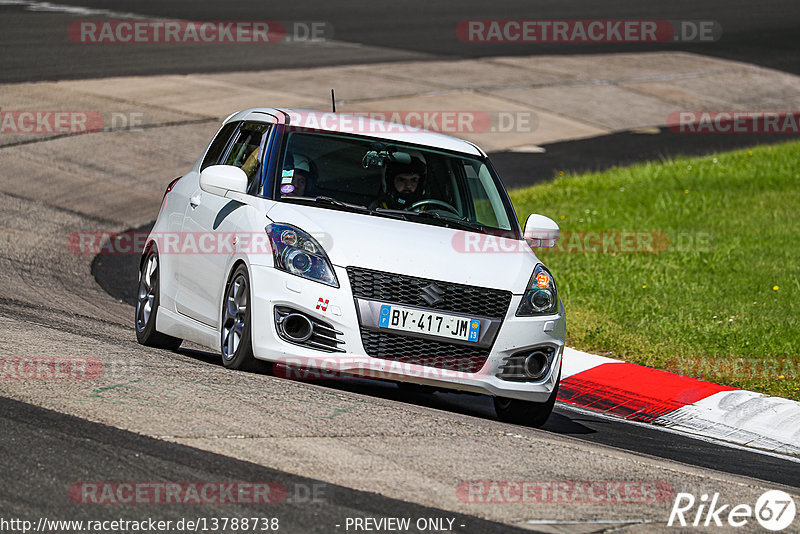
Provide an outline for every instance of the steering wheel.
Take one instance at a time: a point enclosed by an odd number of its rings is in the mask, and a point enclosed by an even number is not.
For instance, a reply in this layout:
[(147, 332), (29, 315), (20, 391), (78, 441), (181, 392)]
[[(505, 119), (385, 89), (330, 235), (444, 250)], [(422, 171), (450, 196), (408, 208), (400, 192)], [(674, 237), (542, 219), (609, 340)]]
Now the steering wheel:
[(418, 207), (425, 205), (434, 205), (445, 209), (449, 211), (458, 216), (460, 216), (460, 214), (456, 208), (446, 202), (434, 199), (424, 199), (416, 202), (407, 208), (409, 211)]

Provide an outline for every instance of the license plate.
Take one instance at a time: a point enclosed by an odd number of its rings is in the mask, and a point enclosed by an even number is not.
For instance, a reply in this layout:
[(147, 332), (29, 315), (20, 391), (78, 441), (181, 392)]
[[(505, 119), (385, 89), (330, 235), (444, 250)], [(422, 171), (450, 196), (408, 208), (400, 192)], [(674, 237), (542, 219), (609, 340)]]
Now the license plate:
[(390, 305), (381, 305), (380, 311), (379, 326), (388, 329), (419, 333), (475, 342), (479, 341), (480, 325), (480, 320), (471, 318), (437, 313)]

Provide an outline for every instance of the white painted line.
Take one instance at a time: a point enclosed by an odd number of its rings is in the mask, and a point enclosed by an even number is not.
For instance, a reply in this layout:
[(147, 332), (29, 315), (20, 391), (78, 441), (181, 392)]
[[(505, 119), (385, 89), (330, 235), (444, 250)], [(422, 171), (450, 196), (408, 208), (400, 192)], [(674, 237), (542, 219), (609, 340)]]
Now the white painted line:
[(605, 363), (626, 363), (618, 360), (588, 353), (565, 347), (562, 359), (562, 379), (585, 371)]
[[(55, 12), (81, 16), (101, 16), (113, 19), (140, 20), (189, 22), (185, 19), (157, 17), (127, 12), (78, 6), (66, 5), (34, 0), (0, 0), (0, 6), (24, 6), (28, 11), (41, 12)], [(347, 42), (324, 38), (316, 40), (289, 40), (281, 41), (281, 44), (290, 44), (296, 46), (331, 46), (357, 48), (364, 46), (360, 43)]]
[(800, 403), (790, 400), (743, 390), (719, 392), (699, 401), (658, 418), (654, 423), (660, 425), (690, 433), (697, 433), (754, 447), (790, 454), (800, 455)]
[[(762, 453), (766, 453), (800, 463), (800, 403), (787, 399), (775, 397), (744, 390), (728, 390), (715, 393), (690, 405), (686, 405), (660, 417), (651, 423), (636, 422), (567, 404), (559, 403), (571, 409), (630, 423), (670, 430), (702, 440)], [(565, 347), (562, 367), (562, 380), (606, 363), (633, 365), (625, 362)]]
[(655, 425), (652, 423), (630, 420), (585, 408), (580, 407), (559, 401), (556, 405), (558, 408), (579, 413), (584, 415), (601, 418), (611, 421), (622, 422), (637, 426), (644, 427), (662, 432), (670, 433), (733, 449), (740, 450), (789, 461), (800, 465), (800, 457), (788, 455), (767, 450), (759, 449), (743, 445), (701, 434), (689, 432), (687, 430)]
[(128, 19), (140, 19), (153, 18), (132, 13), (103, 9), (98, 9), (86, 7), (56, 4), (48, 2), (29, 0), (0, 0), (0, 5), (5, 6), (25, 6), (29, 11), (56, 12), (85, 16), (106, 16), (111, 18)]
[(542, 146), (530, 144), (531, 145), (523, 145), (512, 147), (508, 150), (511, 152), (520, 153), (546, 153), (546, 149)]
[(527, 520), (527, 524), (544, 525), (588, 525), (597, 524), (602, 525), (607, 524), (611, 525), (624, 524), (645, 524), (654, 523), (654, 521), (638, 519), (622, 519), (620, 520), (588, 520), (584, 521), (566, 520)]

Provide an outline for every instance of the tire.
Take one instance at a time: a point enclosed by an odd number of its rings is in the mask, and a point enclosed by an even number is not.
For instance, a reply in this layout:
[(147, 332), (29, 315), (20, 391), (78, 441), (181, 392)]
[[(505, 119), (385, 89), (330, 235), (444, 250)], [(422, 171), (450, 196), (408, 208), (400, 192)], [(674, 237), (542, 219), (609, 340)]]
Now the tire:
[(557, 396), (560, 380), (560, 370), (557, 383), (548, 400), (542, 403), (501, 397), (493, 397), (494, 405), (496, 413), (499, 419), (504, 422), (538, 428), (545, 424), (553, 410)]
[(224, 366), (229, 369), (251, 371), (259, 371), (262, 367), (253, 355), (251, 328), (251, 296), (249, 275), (247, 269), (244, 265), (240, 265), (233, 273), (226, 285), (222, 311), (222, 319), (220, 333), (222, 360)]
[(156, 251), (152, 248), (147, 254), (140, 269), (137, 299), (134, 318), (137, 341), (143, 345), (162, 349), (175, 350), (181, 345), (182, 340), (156, 331), (156, 320), (160, 299), (160, 262)]

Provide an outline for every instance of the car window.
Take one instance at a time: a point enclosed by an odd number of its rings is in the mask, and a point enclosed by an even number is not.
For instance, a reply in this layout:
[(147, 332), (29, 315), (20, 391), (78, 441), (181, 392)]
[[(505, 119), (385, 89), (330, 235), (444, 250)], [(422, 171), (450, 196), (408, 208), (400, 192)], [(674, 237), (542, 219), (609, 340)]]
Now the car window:
[(483, 164), (476, 166), (474, 161), (462, 160), (469, 191), (475, 211), (474, 217), (477, 222), (488, 226), (500, 228), (510, 228), (506, 212), (503, 208), (503, 202), (489, 172), (487, 167)]
[(232, 136), (241, 122), (233, 122), (225, 125), (221, 128), (219, 132), (210, 145), (201, 165), (201, 171), (207, 167), (219, 163), (225, 149)]
[[(290, 132), (283, 149), (276, 198), (290, 200), (294, 197), (328, 197), (342, 202), (374, 208), (398, 209), (428, 213), (437, 217), (478, 224), (489, 229), (507, 231), (512, 230), (511, 218), (502, 196), (501, 187), (484, 160), (434, 149), (331, 133)], [(434, 224), (429, 217), (416, 219)]]
[(258, 122), (246, 122), (241, 127), (235, 138), (233, 143), (228, 151), (224, 164), (239, 167), (244, 171), (248, 178), (248, 192), (252, 193), (256, 187), (262, 158), (260, 152), (263, 137), (269, 132), (270, 125)]

